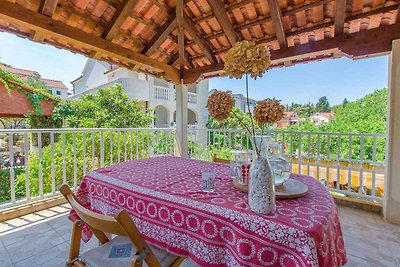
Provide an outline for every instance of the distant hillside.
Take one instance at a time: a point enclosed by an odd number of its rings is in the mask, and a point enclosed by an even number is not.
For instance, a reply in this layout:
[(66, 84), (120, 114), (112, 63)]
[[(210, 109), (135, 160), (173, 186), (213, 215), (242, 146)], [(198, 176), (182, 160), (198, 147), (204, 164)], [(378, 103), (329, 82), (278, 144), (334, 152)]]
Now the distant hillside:
[(334, 121), (328, 127), (337, 132), (380, 133), (385, 133), (386, 129), (387, 105), (387, 89), (383, 88), (375, 91), (374, 92), (363, 97), (354, 102), (349, 102), (343, 105), (339, 105), (336, 110), (336, 115)]
[(386, 129), (387, 103), (387, 89), (383, 88), (375, 91), (353, 102), (349, 102), (334, 107), (336, 115), (333, 121), (327, 124), (316, 127), (309, 123), (308, 123), (293, 127), (296, 130), (319, 132), (368, 133), (385, 133)]

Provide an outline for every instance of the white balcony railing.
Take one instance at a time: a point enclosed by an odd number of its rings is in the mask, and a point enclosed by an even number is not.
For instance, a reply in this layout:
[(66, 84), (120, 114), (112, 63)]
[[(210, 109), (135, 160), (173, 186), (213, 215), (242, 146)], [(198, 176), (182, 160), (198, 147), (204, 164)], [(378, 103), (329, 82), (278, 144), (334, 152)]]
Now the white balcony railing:
[(157, 155), (174, 155), (175, 129), (168, 129), (151, 128), (153, 129), (34, 129), (12, 130), (0, 130), (0, 209), (31, 200), (43, 198), (58, 193), (58, 189), (61, 184), (66, 183), (76, 189), (82, 177), (89, 171), (112, 164), (135, 159), (151, 157)]
[(170, 88), (166, 87), (156, 86), (154, 86), (154, 99), (161, 100), (170, 100)]
[[(281, 144), (286, 158), (292, 162), (292, 172), (312, 176), (319, 180), (329, 189), (345, 196), (353, 196), (367, 200), (382, 201), (384, 186), (384, 166), (385, 144), (385, 135), (381, 134), (326, 133), (306, 132), (272, 131), (275, 140)], [(205, 160), (212, 160), (214, 155), (221, 158), (232, 159), (231, 149), (251, 149), (251, 143), (245, 130), (221, 130), (199, 129), (188, 129), (189, 157)]]
[(197, 102), (197, 94), (195, 93), (188, 92), (188, 103), (196, 104)]
[[(88, 171), (115, 163), (158, 155), (174, 155), (175, 141), (175, 130), (171, 128), (152, 128), (150, 129), (46, 129), (0, 130), (0, 209), (31, 200), (43, 198), (57, 194), (58, 187), (63, 183), (67, 183), (75, 189), (84, 175)], [(383, 201), (385, 135), (379, 134), (329, 133), (274, 131), (276, 141), (281, 144), (286, 158), (292, 162), (292, 172), (313, 176), (333, 192), (372, 201)], [(191, 158), (210, 160), (216, 155), (221, 158), (232, 159), (230, 151), (238, 148), (251, 149), (251, 143), (245, 130), (219, 130), (201, 129), (188, 127), (188, 153)]]

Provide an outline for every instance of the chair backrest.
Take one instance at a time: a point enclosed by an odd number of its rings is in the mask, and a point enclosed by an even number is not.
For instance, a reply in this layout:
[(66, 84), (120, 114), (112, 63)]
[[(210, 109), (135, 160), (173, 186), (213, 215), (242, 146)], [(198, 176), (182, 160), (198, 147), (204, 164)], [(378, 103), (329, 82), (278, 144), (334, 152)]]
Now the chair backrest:
[(103, 244), (109, 241), (105, 233), (126, 236), (129, 238), (139, 252), (143, 251), (146, 248), (149, 253), (145, 260), (149, 266), (160, 266), (160, 263), (139, 231), (126, 210), (121, 209), (116, 213), (114, 217), (104, 215), (96, 213), (84, 207), (79, 200), (67, 185), (64, 184), (60, 189), (61, 192), (70, 204), (72, 208), (83, 222), (87, 224), (102, 244)]
[(230, 161), (231, 160), (222, 159), (217, 157), (217, 155), (214, 155), (213, 160), (213, 162), (224, 163), (228, 163), (229, 165)]

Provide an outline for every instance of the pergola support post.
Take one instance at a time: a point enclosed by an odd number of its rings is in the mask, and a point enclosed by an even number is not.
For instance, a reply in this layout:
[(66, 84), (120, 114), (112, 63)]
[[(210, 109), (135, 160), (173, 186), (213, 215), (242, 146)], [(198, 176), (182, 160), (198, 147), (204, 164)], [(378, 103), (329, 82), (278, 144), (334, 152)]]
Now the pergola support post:
[(183, 157), (188, 157), (188, 146), (187, 142), (188, 140), (187, 136), (188, 122), (188, 89), (186, 85), (180, 84), (176, 86), (176, 146), (175, 155)]
[(389, 222), (400, 223), (400, 39), (392, 41), (392, 50), (389, 59), (389, 76), (388, 99), (387, 135), (386, 144), (386, 154), (385, 177), (384, 210), (384, 216)]

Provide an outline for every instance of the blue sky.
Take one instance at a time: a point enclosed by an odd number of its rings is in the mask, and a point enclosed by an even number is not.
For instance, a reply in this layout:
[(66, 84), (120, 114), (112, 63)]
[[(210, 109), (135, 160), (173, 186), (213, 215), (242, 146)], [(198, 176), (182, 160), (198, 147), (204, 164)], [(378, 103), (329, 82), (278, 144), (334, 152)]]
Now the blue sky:
[[(388, 56), (367, 59), (355, 60), (344, 58), (333, 60), (327, 60), (305, 64), (301, 64), (289, 67), (272, 69), (266, 73), (263, 77), (256, 80), (250, 79), (250, 97), (257, 99), (261, 99), (269, 97), (274, 97), (281, 99), (283, 103), (305, 103), (310, 101), (315, 104), (320, 96), (327, 96), (331, 104), (340, 104), (345, 97), (351, 102), (377, 89), (387, 87), (388, 71)], [(86, 61), (86, 57), (50, 46), (36, 43), (5, 33), (0, 33), (0, 61), (18, 68), (23, 68), (37, 71), (45, 78), (61, 80), (70, 88), (73, 86), (69, 82), (80, 76)], [(245, 79), (240, 80), (225, 78), (212, 78), (210, 82), (210, 89), (231, 90), (240, 94), (245, 92)]]

